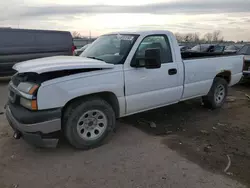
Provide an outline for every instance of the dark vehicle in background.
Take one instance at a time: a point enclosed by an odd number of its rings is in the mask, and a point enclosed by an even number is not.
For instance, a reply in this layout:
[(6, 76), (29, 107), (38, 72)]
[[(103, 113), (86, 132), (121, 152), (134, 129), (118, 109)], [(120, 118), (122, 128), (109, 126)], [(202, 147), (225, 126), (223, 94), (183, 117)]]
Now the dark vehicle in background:
[(78, 56), (91, 44), (87, 44), (85, 45), (81, 48), (79, 49), (75, 49), (74, 52), (74, 56)]
[(243, 73), (244, 77), (245, 77), (249, 78), (250, 76), (250, 44), (248, 44), (244, 46), (237, 52), (237, 54), (242, 55), (244, 55), (244, 62)]
[(230, 52), (235, 53), (241, 49), (244, 45), (240, 44), (234, 44), (232, 45), (226, 46), (224, 51), (226, 52)]
[(224, 52), (225, 47), (224, 45), (214, 44), (199, 44), (195, 46), (188, 51), (197, 52), (215, 52), (217, 53)]
[(70, 32), (62, 31), (39, 30), (19, 29), (4, 28), (0, 28), (0, 76), (9, 76), (14, 74), (16, 72), (12, 68), (14, 64), (23, 61), (39, 58), (52, 56), (65, 55), (73, 55), (74, 48), (73, 44), (73, 40)]
[(186, 51), (190, 49), (188, 46), (184, 46), (180, 45), (179, 47), (181, 52), (182, 52)]

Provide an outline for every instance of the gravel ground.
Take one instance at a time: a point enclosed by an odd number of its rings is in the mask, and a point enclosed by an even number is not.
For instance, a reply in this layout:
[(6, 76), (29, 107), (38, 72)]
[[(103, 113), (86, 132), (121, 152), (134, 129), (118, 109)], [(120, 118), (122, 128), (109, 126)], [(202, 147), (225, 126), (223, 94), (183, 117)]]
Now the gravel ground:
[[(0, 188), (12, 187), (19, 188), (33, 187), (40, 188), (60, 188), (67, 187), (71, 188), (84, 187), (94, 188), (99, 187), (106, 188), (117, 187), (129, 187), (144, 188), (149, 187), (156, 188), (160, 187), (169, 188), (199, 188), (209, 188), (213, 187), (224, 188), (237, 188), (246, 187), (234, 180), (222, 175), (205, 170), (196, 164), (183, 157), (175, 151), (168, 148), (166, 142), (167, 136), (157, 136), (154, 134), (149, 134), (133, 126), (128, 119), (118, 120), (119, 128), (117, 132), (109, 143), (98, 148), (87, 151), (83, 151), (75, 150), (66, 143), (61, 143), (58, 149), (41, 149), (35, 148), (27, 144), (22, 140), (15, 140), (11, 137), (13, 133), (6, 121), (4, 115), (0, 115)], [(0, 108), (1, 110), (7, 99), (7, 88), (5, 83), (0, 83)]]

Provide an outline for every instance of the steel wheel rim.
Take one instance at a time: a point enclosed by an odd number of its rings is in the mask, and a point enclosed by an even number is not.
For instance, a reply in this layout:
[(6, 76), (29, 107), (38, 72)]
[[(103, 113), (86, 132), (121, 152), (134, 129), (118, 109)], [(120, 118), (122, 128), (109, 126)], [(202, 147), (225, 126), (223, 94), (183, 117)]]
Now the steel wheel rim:
[(214, 98), (215, 96), (215, 101), (218, 105), (219, 104), (224, 100), (225, 94), (225, 87), (224, 86), (220, 84), (221, 85), (218, 85), (215, 91)]
[(88, 141), (92, 141), (97, 139), (101, 137), (107, 128), (107, 117), (102, 111), (98, 110), (90, 110), (86, 112), (79, 118), (79, 119), (77, 123), (77, 132), (79, 136), (83, 139)]

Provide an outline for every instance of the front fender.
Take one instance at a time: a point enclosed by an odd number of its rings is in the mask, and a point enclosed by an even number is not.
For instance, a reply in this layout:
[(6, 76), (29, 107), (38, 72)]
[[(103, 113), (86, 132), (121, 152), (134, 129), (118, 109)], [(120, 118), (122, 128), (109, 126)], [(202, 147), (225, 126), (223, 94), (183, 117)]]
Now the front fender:
[(86, 77), (79, 78), (56, 83), (48, 85), (42, 84), (38, 91), (37, 95), (38, 109), (41, 110), (55, 108), (62, 107), (69, 101), (75, 98), (86, 95), (102, 92), (112, 92), (117, 96), (118, 100), (124, 97), (124, 90), (123, 92), (124, 87), (123, 74), (120, 72), (111, 72), (108, 74), (103, 74), (94, 76)]

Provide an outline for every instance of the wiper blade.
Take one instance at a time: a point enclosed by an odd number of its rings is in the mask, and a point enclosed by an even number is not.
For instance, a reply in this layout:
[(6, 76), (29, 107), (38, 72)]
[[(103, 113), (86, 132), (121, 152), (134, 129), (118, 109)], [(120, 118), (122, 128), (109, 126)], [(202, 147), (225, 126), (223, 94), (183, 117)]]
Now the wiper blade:
[(105, 60), (92, 56), (87, 56), (87, 58), (98, 60), (103, 61)]

